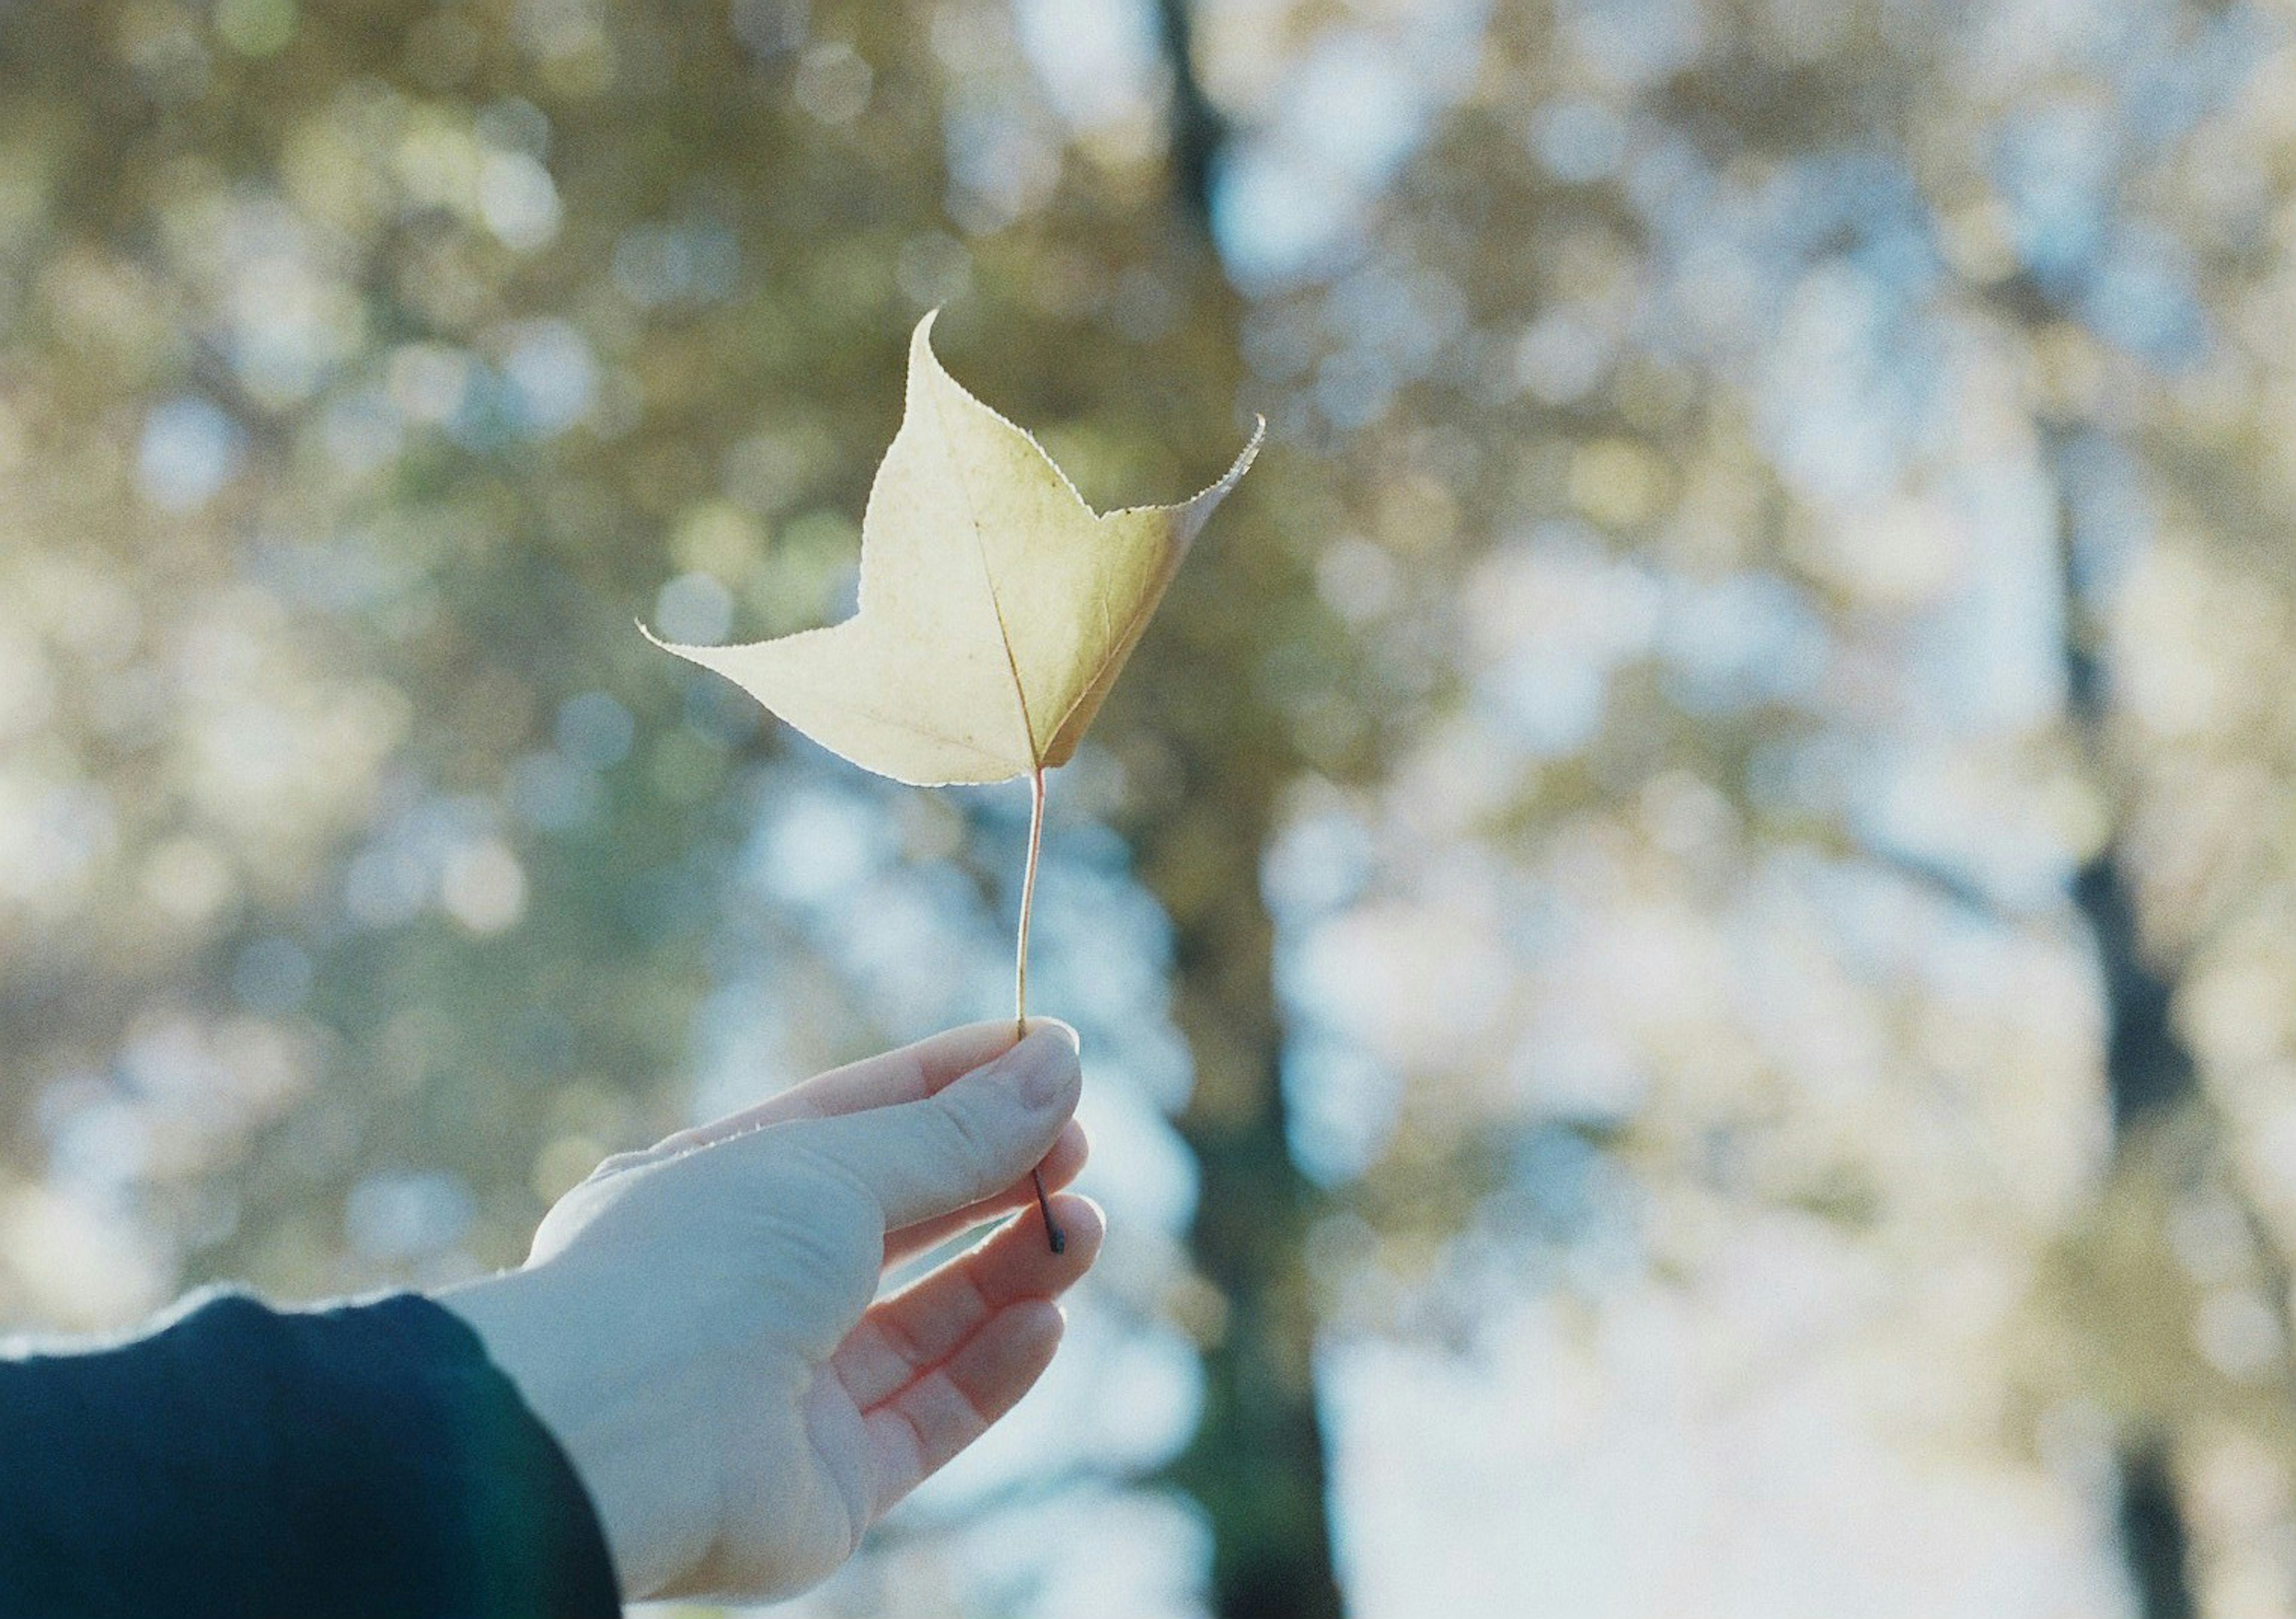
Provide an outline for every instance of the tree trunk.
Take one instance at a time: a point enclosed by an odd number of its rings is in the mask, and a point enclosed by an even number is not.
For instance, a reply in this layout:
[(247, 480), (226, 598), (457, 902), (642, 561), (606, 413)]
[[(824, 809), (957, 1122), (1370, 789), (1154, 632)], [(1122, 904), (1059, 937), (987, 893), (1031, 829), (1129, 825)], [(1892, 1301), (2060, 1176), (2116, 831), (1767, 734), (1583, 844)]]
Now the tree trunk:
[(2120, 1492), (2118, 1527), (2141, 1619), (2197, 1619), (2198, 1610), (2189, 1584), (2186, 1532), (2177, 1486), (2165, 1447), (2155, 1440), (2143, 1440), (2126, 1445), (2118, 1458)]
[[(2144, 947), (2136, 896), (2117, 837), (2079, 870), (2070, 895), (2092, 936), (2105, 1023), (2104, 1087), (2113, 1131), (2115, 1173), (2129, 1168), (2148, 1129), (2195, 1100), (2198, 1069), (2172, 1018), (2175, 982), (2149, 959)], [(2116, 1453), (2119, 1542), (2142, 1619), (2196, 1619), (2199, 1611), (2190, 1582), (2185, 1518), (2174, 1469), (2171, 1435), (2149, 1427), (2122, 1436)], [(2094, 647), (2095, 617), (2085, 597), (2077, 554), (2070, 464), (2061, 436), (2052, 434), (2052, 474), (2056, 485), (2063, 588), (2063, 652), (2069, 709), (2095, 775), (2107, 771), (2109, 699)]]
[[(1136, 846), (1144, 879), (1163, 904), (1175, 928), (1175, 1016), (1195, 1056), (1196, 1089), (1178, 1125), (1200, 1167), (1200, 1197), (1188, 1237), (1193, 1265), (1220, 1301), (1201, 1329), (1204, 1390), (1198, 1429), (1168, 1476), (1203, 1508), (1212, 1533), (1210, 1607), (1222, 1619), (1339, 1619), (1345, 1610), (1332, 1557), (1324, 1444), (1314, 1373), (1316, 1324), (1302, 1256), (1312, 1190), (1291, 1158), (1279, 1072), (1283, 1034), (1274, 989), (1273, 931), (1258, 879), (1288, 766), (1278, 715), (1245, 714), (1252, 700), (1239, 694), (1234, 701), (1163, 704), (1180, 767), (1164, 814), (1151, 817)], [(1242, 675), (1258, 661), (1255, 636), (1270, 619), (1242, 598), (1267, 595), (1270, 576), (1250, 562), (1248, 543), (1234, 537), (1198, 562), (1195, 599), (1215, 602), (1151, 658), (1178, 680), (1201, 682), (1206, 666)], [(1174, 200), (1190, 232), (1210, 248), (1211, 186), (1225, 128), (1193, 71), (1185, 0), (1158, 0), (1163, 47), (1173, 77), (1170, 165)], [(1216, 254), (1202, 254), (1207, 282), (1218, 280)]]
[[(1339, 1619), (1344, 1609), (1332, 1558), (1324, 1441), (1314, 1375), (1316, 1324), (1301, 1257), (1311, 1190), (1289, 1156), (1277, 1061), (1281, 1043), (1270, 967), (1271, 927), (1260, 901), (1256, 871), (1264, 838), (1239, 838), (1246, 820), (1226, 817), (1223, 871), (1206, 882), (1204, 843), (1188, 838), (1186, 888), (1211, 901), (1177, 920), (1179, 1016), (1198, 1056), (1197, 1089), (1179, 1125), (1200, 1165), (1200, 1198), (1188, 1238), (1197, 1271), (1218, 1291), (1222, 1309), (1203, 1332), (1204, 1401), (1197, 1431), (1169, 1476), (1204, 1508), (1213, 1533), (1211, 1609), (1223, 1619)], [(1150, 850), (1150, 875), (1180, 870), (1160, 857), (1179, 850)]]
[[(2093, 936), (2106, 1017), (2106, 1089), (2113, 1125), (2117, 1164), (2126, 1165), (2146, 1124), (2162, 1119), (2193, 1097), (2196, 1070), (2170, 1017), (2173, 985), (2146, 964), (2141, 953), (2135, 904), (2114, 846), (2110, 845), (2076, 876), (2072, 895)], [(2190, 1582), (2185, 1522), (2174, 1469), (2169, 1435), (2149, 1428), (2122, 1436), (2115, 1458), (2120, 1498), (2117, 1527), (2140, 1619), (2196, 1619), (2198, 1609)]]

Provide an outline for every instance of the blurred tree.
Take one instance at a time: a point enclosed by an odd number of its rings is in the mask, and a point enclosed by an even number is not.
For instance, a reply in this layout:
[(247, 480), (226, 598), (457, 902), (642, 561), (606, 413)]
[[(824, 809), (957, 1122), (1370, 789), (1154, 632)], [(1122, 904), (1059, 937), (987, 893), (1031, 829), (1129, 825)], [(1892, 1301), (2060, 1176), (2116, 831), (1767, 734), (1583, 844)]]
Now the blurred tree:
[[(956, 374), (1046, 438), (1095, 501), (1177, 496), (1223, 464), (1255, 408), (1277, 444), (1189, 566), (1074, 779), (1055, 785), (1078, 949), (1154, 957), (1140, 885), (1169, 926), (1169, 1008), (1193, 1088), (1156, 1089), (1157, 993), (1086, 1007), (1103, 1068), (1173, 1108), (1196, 1175), (1183, 1257), (1111, 1248), (1107, 1296), (1201, 1365), (1193, 1437), (1115, 1471), (1195, 1499), (1221, 1615), (1333, 1615), (1377, 1569), (1366, 1525), (1412, 1478), (1345, 1461), (1371, 1407), (1346, 1355), (1369, 1341), (1470, 1358), (1527, 1296), (1603, 1337), (1660, 1294), (1691, 1300), (1718, 1383), (1848, 1364), (1966, 1478), (2040, 1480), (2117, 1538), (2145, 1618), (2288, 1601), (2289, 1233), (2296, 1231), (2296, 819), (2286, 219), (2288, 46), (2262, 7), (1812, 5), (1781, 0), (1054, 4), (110, 0), (0, 14), (0, 1313), (13, 1321), (117, 1321), (208, 1275), (309, 1294), (507, 1262), (545, 1201), (606, 1152), (681, 1122), (713, 1017), (798, 1068), (998, 1003), (1010, 806), (834, 785), (731, 695), (669, 667), (627, 628), (637, 614), (694, 639), (782, 632), (844, 610), (866, 476), (893, 425), (906, 331), (935, 304)], [(1713, 1565), (1633, 1525), (1636, 1554)]]
[[(2205, 1612), (2195, 1583), (2262, 1578), (2225, 1533), (2189, 1533), (2188, 1450), (2261, 1439), (2289, 1468), (2285, 1214), (2257, 1204), (2257, 1157), (2185, 1032), (2204, 1002), (2183, 952), (2204, 937), (2213, 972), (2254, 912), (2232, 869), (2280, 891), (2277, 839), (2262, 866), (2247, 793), (2286, 802), (2280, 706), (2237, 741), (2210, 717), (2206, 764), (2150, 721), (2110, 718), (2105, 679), (2166, 692), (2150, 589), (2194, 566), (2258, 615), (2225, 659), (2284, 682), (2284, 487), (2232, 454), (2195, 451), (2258, 407), (2251, 375), (2283, 364), (2207, 329), (2285, 273), (2259, 245), (2264, 203), (2229, 149), (2258, 137), (2254, 15), (2141, 7), (2095, 32), (1924, 7), (1501, 7), (1473, 79), (1426, 149), (1379, 192), (1371, 251), (1314, 274), (1246, 323), (1247, 353), (1298, 346), (1299, 414), (1439, 489), (1456, 550), (1394, 534), (1318, 579), (1395, 642), (1444, 645), (1452, 682), (1435, 714), (1390, 693), (1407, 736), (1375, 800), (1343, 810), (1378, 851), (1377, 899), (1325, 925), (1320, 1013), (1409, 1078), (1402, 1124), (1364, 1189), (1374, 1228), (1397, 1237), (1418, 1222), (1465, 1291), (1474, 1235), (1523, 1206), (1567, 1232), (1588, 1213), (1555, 1132), (1611, 1132), (1661, 1211), (1640, 1228), (1660, 1271), (1720, 1265), (1755, 1197), (1828, 1215), (1919, 1273), (1944, 1276), (1958, 1240), (2032, 1264), (2046, 1369), (2030, 1369), (2041, 1447), (2100, 1406), (2117, 1435), (2114, 1525), (2142, 1612)], [(1908, 904), (2055, 952), (2054, 890), (2093, 945), (2095, 1041), (1976, 1009), (1943, 961), (1972, 948)], [(1558, 981), (1562, 993), (1495, 992), (1480, 1036), (1459, 1040), (1365, 998), (1380, 969), (1416, 947), (1442, 964), (1417, 985)], [(2017, 1095), (2070, 1146), (2085, 1139), (2070, 1076), (2087, 1062), (2110, 1153), (1981, 1167), (2020, 1132), (1980, 1097)], [(2020, 582), (2057, 576), (2060, 526), (2032, 519), (2053, 499), (2087, 513), (2070, 600)], [(1460, 831), (1484, 842), (1483, 884), (1513, 869), (1497, 915), (1456, 882)], [(1773, 885), (1791, 871), (1824, 945), (1779, 938)], [(1411, 361), (1371, 310), (1443, 335)], [(1876, 1043), (1821, 1049), (1798, 1020), (1809, 1013)], [(2191, 562), (2196, 535), (2214, 527), (2238, 563)], [(2061, 430), (2066, 388), (2110, 426)], [(1858, 941), (1892, 913), (1907, 936), (1888, 952)], [(1778, 1005), (1784, 964), (1824, 985)], [(1939, 1129), (1921, 1097), (1973, 1116)], [(1464, 1220), (1447, 1185), (1489, 1193)]]
[[(831, 4), (333, 6), (231, 0), (12, 14), (0, 27), (0, 76), (48, 94), (12, 131), (12, 509), (38, 690), (124, 712), (124, 725), (42, 709), (20, 729), (12, 780), (41, 778), (86, 870), (9, 932), (16, 1184), (62, 1189), (83, 1230), (145, 1247), (126, 1296), (15, 1270), (16, 1315), (102, 1320), (155, 1301), (177, 1276), (237, 1275), (291, 1296), (508, 1261), (545, 1202), (606, 1151), (660, 1133), (685, 1111), (679, 1052), (712, 975), (710, 939), (779, 752), (737, 699), (669, 669), (627, 629), (632, 614), (685, 614), (689, 635), (782, 631), (838, 611), (866, 475), (893, 421), (901, 339), (921, 307), (951, 300), (950, 350), (988, 397), (1051, 433), (1091, 491), (1183, 486), (1234, 448), (1235, 305), (1200, 227), (1208, 135), (1192, 125), (1192, 196), (1158, 185), (1162, 139), (1068, 158), (1036, 118), (1000, 8), (950, 4), (917, 18)], [(1142, 868), (1173, 912), (1179, 1024), (1199, 1055), (1191, 1134), (1207, 1149), (1197, 1253), (1225, 1307), (1201, 1318), (1210, 1375), (1199, 1446), (1175, 1473), (1207, 1507), (1222, 1612), (1336, 1612), (1298, 1245), (1304, 1211), (1284, 1149), (1259, 855), (1290, 756), (1258, 669), (1318, 634), (1286, 542), (1263, 515), (1257, 536), (1228, 521), (1126, 689), (1123, 755)], [(870, 1042), (869, 1015), (791, 992), (824, 1057)], [(752, 928), (795, 976), (806, 941)], [(119, 536), (97, 563), (76, 562), (89, 535)]]
[[(1316, 1378), (1317, 1315), (1303, 1257), (1315, 1198), (1292, 1155), (1282, 1080), (1284, 1023), (1275, 998), (1274, 937), (1259, 875), (1280, 818), (1283, 791), (1300, 770), (1286, 701), (1299, 684), (1323, 678), (1334, 629), (1308, 589), (1303, 555), (1313, 555), (1313, 529), (1302, 521), (1324, 505), (1281, 471), (1252, 492), (1253, 530), (1226, 534), (1193, 565), (1177, 632), (1159, 639), (1137, 694), (1144, 725), (1170, 751), (1166, 790), (1127, 822), (1144, 879), (1174, 922), (1174, 1011), (1193, 1052), (1195, 1082), (1179, 1127), (1196, 1159), (1200, 1185), (1189, 1237), (1192, 1261), (1214, 1292), (1201, 1332), (1206, 1389), (1193, 1438), (1169, 1474), (1201, 1506), (1213, 1530), (1210, 1608), (1225, 1619), (1337, 1619), (1342, 1609), (1328, 1522), (1327, 1470)], [(1162, 0), (1158, 12), (1170, 87), (1169, 181), (1178, 281), (1212, 332), (1211, 352), (1241, 355), (1240, 307), (1217, 258), (1211, 194), (1224, 134), (1195, 72), (1185, 0)], [(1234, 359), (1207, 380), (1212, 397), (1242, 388)]]

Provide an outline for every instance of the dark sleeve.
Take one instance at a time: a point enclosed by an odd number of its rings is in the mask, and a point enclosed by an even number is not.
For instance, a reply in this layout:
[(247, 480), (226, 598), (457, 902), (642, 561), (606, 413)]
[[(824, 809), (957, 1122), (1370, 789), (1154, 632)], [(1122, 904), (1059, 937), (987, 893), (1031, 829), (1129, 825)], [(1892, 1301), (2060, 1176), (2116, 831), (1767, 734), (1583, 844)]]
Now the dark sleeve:
[(612, 1619), (622, 1612), (607, 1549), (591, 1503), (564, 1454), (460, 1317), (414, 1294), (308, 1312), (275, 1312), (244, 1296), (226, 1294), (198, 1304), (139, 1339), (89, 1353), (0, 1358), (0, 1615), (62, 1619), (166, 1615), (173, 1619)]

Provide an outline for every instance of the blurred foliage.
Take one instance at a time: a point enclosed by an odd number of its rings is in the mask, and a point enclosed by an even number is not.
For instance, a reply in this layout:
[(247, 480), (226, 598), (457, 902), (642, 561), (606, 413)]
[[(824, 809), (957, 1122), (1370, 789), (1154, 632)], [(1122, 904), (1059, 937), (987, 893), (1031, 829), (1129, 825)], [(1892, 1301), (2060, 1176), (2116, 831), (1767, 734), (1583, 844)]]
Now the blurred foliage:
[[(1789, 1542), (1807, 1574), (1888, 1549), (1906, 1578), (1858, 1577), (1860, 1612), (2106, 1613), (2189, 1583), (2202, 1613), (2285, 1614), (2295, 1605), (2289, 1246), (2296, 1232), (2296, 591), (2287, 19), (2274, 4), (1810, 4), (1802, 0), (1216, 0), (1201, 4), (107, 3), (0, 14), (0, 1319), (94, 1326), (217, 1275), (302, 1296), (512, 1262), (541, 1208), (599, 1157), (833, 1059), (998, 1006), (1019, 823), (1005, 797), (886, 793), (848, 779), (641, 642), (634, 616), (693, 640), (776, 634), (845, 611), (865, 479), (897, 419), (902, 342), (930, 306), (955, 374), (1045, 440), (1096, 503), (1176, 498), (1215, 473), (1255, 410), (1273, 448), (1184, 574), (1085, 756), (1054, 781), (1043, 1002), (1086, 1027), (1115, 1241), (1074, 1334), (1091, 1382), (1040, 1482), (983, 1505), (1038, 1535), (1026, 1569), (941, 1556), (964, 1531), (927, 1513), (819, 1601), (823, 1611), (1078, 1611), (1070, 1510), (1183, 1569), (1157, 1612), (1329, 1613), (1337, 1568), (1358, 1612), (1476, 1611), (1507, 1577), (1560, 1592), (1574, 1547), (1606, 1574), (1578, 1612), (1816, 1611), (1726, 1552)], [(1666, 1394), (1677, 1472), (1711, 1484), (1711, 1537), (1543, 1474), (1551, 1539), (1521, 1534), (1523, 1429), (1553, 1458), (1632, 1451), (1637, 1389)], [(2112, 1500), (2142, 1476), (2149, 1508), (2190, 1520), (2191, 1566), (2151, 1567)], [(1733, 1425), (1776, 1387), (1840, 1414), (1772, 1454)], [(1193, 1367), (1163, 1430), (1125, 1429), (1119, 1388), (1150, 1409), (1154, 1347)], [(1433, 1378), (1466, 1438), (1398, 1412)], [(1961, 1526), (1904, 1554), (1907, 1516)]]

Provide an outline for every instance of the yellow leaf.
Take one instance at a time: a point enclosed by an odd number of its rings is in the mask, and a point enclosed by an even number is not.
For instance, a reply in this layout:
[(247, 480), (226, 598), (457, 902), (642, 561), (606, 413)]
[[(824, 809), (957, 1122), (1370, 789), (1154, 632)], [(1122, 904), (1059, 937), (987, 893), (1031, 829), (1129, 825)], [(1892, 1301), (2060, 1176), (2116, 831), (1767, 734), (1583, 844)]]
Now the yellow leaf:
[(875, 477), (863, 520), (858, 611), (842, 623), (753, 644), (711, 648), (656, 643), (734, 682), (800, 731), (856, 764), (904, 782), (922, 785), (993, 782), (1063, 764), (1073, 753), (1198, 532), (1255, 457), (1259, 431), (1219, 481), (1184, 503), (1095, 513), (1032, 438), (966, 392), (943, 369), (930, 346), (931, 314), (913, 334), (904, 420)]

